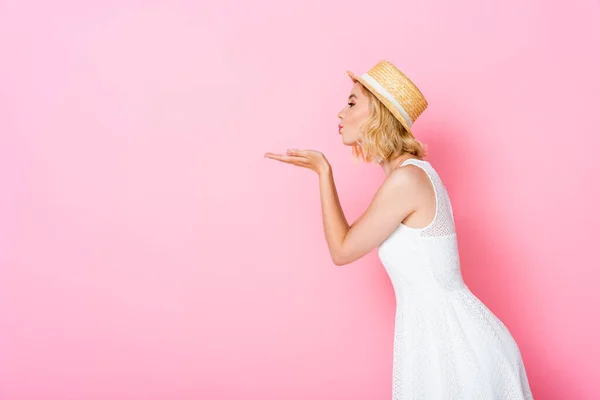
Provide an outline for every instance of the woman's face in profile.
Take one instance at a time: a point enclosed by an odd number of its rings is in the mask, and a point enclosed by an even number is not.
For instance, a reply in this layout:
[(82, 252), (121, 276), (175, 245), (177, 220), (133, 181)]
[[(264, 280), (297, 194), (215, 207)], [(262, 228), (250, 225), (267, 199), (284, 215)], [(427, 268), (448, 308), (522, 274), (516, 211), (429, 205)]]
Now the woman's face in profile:
[(340, 118), (340, 126), (339, 131), (342, 136), (342, 143), (349, 146), (355, 145), (358, 139), (361, 127), (368, 119), (370, 115), (369, 98), (363, 94), (361, 87), (362, 86), (359, 82), (355, 82), (352, 88), (346, 105), (338, 114), (338, 118)]

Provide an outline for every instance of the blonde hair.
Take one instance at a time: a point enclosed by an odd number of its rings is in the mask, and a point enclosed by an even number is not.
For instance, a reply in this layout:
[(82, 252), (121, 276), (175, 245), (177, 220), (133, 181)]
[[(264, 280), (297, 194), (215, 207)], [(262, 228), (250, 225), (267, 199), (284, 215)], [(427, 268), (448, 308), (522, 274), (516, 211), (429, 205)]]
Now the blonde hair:
[(361, 90), (368, 98), (370, 103), (371, 115), (361, 128), (361, 132), (359, 136), (360, 143), (356, 145), (352, 146), (352, 154), (357, 159), (361, 159), (369, 163), (376, 159), (387, 160), (391, 159), (406, 153), (422, 158), (426, 155), (425, 145), (420, 142), (410, 133), (401, 124), (385, 106), (366, 88), (360, 83)]

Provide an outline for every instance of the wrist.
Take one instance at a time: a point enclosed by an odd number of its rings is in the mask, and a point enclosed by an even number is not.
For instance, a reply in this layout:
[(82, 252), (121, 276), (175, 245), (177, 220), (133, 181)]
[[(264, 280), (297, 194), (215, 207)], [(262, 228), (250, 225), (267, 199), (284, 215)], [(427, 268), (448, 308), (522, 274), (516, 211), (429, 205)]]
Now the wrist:
[(331, 173), (331, 167), (329, 163), (327, 162), (325, 162), (321, 164), (319, 169), (318, 170), (318, 175), (321, 176), (325, 176)]

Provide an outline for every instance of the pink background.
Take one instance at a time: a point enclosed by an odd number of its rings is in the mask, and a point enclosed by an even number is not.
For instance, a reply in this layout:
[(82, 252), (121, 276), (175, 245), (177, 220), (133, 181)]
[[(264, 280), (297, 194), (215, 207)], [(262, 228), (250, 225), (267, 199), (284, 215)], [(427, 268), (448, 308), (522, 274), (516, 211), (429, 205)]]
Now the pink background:
[(322, 229), (317, 178), (313, 172), (262, 158), (264, 152), (296, 147), (322, 150), (332, 164), (341, 200), (349, 222), (360, 216), (385, 176), (377, 166), (353, 163), (337, 132), (337, 114), (352, 87), (345, 68), (361, 74), (382, 58), (394, 62), (419, 85), (431, 105), (415, 124), (416, 135), (430, 147), (430, 161), (442, 176), (454, 203), (464, 277), (469, 286), (507, 325), (520, 346), (536, 399), (599, 399), (598, 377), (600, 305), (598, 246), (600, 86), (600, 3), (596, 1), (456, 1), (368, 2), (307, 0), (302, 2), (256, 1), (72, 1), (38, 2), (0, 1), (0, 358), (0, 399), (77, 399), (390, 399), (395, 294), (375, 252), (348, 266), (335, 267), (330, 260)]

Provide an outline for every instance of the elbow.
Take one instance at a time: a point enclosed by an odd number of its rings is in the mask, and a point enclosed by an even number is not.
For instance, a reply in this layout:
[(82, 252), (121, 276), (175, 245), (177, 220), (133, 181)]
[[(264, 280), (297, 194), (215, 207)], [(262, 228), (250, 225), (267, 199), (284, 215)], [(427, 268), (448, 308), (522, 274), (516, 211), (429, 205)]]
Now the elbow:
[(337, 266), (341, 266), (349, 264), (356, 259), (354, 255), (352, 250), (347, 246), (346, 247), (343, 242), (342, 245), (338, 246), (334, 249), (332, 249), (331, 254), (332, 259), (333, 263)]
[(338, 266), (342, 266), (348, 264), (349, 262), (346, 258), (340, 255), (333, 255), (332, 258), (334, 265)]

